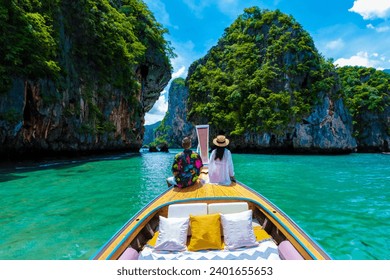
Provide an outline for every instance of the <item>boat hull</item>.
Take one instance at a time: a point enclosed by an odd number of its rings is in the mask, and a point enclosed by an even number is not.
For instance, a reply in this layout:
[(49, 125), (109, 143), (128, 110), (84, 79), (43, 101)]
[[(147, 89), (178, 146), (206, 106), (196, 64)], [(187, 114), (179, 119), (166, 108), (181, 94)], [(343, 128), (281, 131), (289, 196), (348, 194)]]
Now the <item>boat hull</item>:
[(172, 188), (166, 190), (137, 213), (103, 246), (93, 258), (103, 260), (118, 259), (126, 249), (130, 247), (138, 251), (142, 249), (145, 244), (153, 235), (158, 225), (159, 216), (167, 217), (168, 210), (168, 206), (172, 204), (184, 203), (204, 202), (208, 204), (212, 203), (221, 202), (227, 203), (232, 202), (247, 202), (254, 215), (261, 225), (272, 237), (277, 244), (287, 239), (295, 248), (303, 258), (309, 260), (326, 259), (330, 259), (323, 249), (290, 218), (282, 211), (262, 195), (240, 182), (236, 182), (228, 186), (224, 186), (212, 184), (203, 184), (199, 183), (193, 186), (184, 189)]

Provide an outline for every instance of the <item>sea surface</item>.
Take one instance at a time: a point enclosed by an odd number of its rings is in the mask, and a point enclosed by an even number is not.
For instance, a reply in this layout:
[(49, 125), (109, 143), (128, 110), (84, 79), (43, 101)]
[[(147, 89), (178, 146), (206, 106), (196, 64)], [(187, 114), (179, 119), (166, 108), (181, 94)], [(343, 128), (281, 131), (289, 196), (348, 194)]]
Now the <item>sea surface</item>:
[[(71, 160), (56, 160), (41, 162), (21, 162), (0, 167), (0, 260), (67, 260), (90, 259), (106, 241), (120, 229), (122, 225), (151, 200), (167, 188), (165, 178), (171, 175), (170, 170), (174, 154), (179, 150), (171, 150), (170, 153), (149, 153), (123, 154), (114, 156), (82, 158)], [(381, 154), (356, 154), (333, 156), (264, 155), (247, 154), (233, 154), (233, 158), (237, 179), (264, 195), (290, 217), (318, 243), (335, 260), (390, 260), (390, 156)]]

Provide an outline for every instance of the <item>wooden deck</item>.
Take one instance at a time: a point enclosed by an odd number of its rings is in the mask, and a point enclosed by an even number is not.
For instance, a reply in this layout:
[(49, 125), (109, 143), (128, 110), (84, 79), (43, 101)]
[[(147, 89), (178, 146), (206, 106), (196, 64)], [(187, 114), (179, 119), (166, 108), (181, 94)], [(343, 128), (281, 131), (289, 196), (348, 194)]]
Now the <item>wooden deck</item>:
[[(239, 185), (235, 183), (229, 186), (224, 186), (213, 184), (205, 184), (203, 185), (199, 184), (183, 189), (174, 188), (164, 195), (164, 200), (169, 201), (173, 201), (185, 199), (198, 198), (224, 197), (245, 197), (248, 193), (244, 191), (244, 189)], [(252, 197), (255, 198), (255, 196)]]
[[(217, 197), (219, 198), (224, 197), (236, 197), (256, 199), (258, 196), (245, 188), (241, 184), (233, 183), (229, 186), (220, 185), (216, 184), (208, 184), (210, 183), (201, 184), (202, 180), (207, 181), (208, 177), (207, 172), (207, 168), (204, 168), (201, 173), (199, 182), (193, 186), (186, 188), (182, 189), (176, 188), (172, 188), (161, 197), (162, 200), (170, 201), (174, 201), (186, 199), (204, 198), (208, 198)], [(164, 203), (164, 201), (159, 201), (160, 203)]]

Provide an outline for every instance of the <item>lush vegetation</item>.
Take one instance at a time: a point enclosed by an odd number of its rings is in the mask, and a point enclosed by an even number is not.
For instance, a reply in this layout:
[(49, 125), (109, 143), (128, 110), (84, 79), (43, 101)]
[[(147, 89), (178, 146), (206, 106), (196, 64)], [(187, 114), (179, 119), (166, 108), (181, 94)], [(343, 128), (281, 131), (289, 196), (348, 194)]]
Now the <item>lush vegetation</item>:
[(169, 115), (169, 112), (167, 112), (159, 127), (157, 127), (154, 131), (154, 135), (157, 135), (152, 143), (150, 143), (150, 146), (157, 146), (155, 147), (167, 146), (172, 147), (173, 144), (170, 135), (172, 135), (172, 127), (168, 125), (166, 125), (167, 116)]
[(344, 66), (346, 67), (337, 68), (337, 73), (339, 74), (342, 84), (342, 89), (346, 104), (353, 116), (357, 116), (360, 112), (371, 111), (383, 112), (386, 107), (390, 106), (390, 101), (389, 97), (390, 93), (390, 75), (382, 71), (371, 68), (352, 66)]
[(117, 1), (122, 3), (120, 6), (114, 5), (114, 1), (102, 0), (96, 1), (89, 0), (87, 1), (78, 1), (70, 2), (66, 8), (69, 34), (73, 34), (74, 54), (84, 72), (90, 72), (91, 68), (98, 74), (100, 80), (120, 88), (133, 88), (138, 89), (138, 85), (134, 74), (134, 66), (145, 63), (148, 57), (148, 48), (160, 53), (169, 65), (169, 59), (173, 54), (169, 44), (162, 36), (168, 31), (156, 22), (153, 16), (142, 1), (135, 0)]
[(166, 31), (155, 19), (144, 3), (139, 0), (112, 1), (104, 0), (63, 1), (55, 0), (44, 1), (32, 0), (7, 0), (0, 3), (0, 69), (0, 76), (1, 92), (8, 91), (12, 78), (17, 77), (32, 80), (43, 78), (47, 78), (58, 81), (58, 76), (66, 77), (65, 61), (68, 55), (77, 62), (76, 67), (81, 77), (87, 81), (86, 77), (90, 76), (97, 77), (102, 84), (108, 84), (120, 88), (135, 88), (139, 86), (136, 81), (134, 70), (135, 66), (141, 64), (147, 59), (149, 49), (159, 52), (169, 65), (169, 59), (173, 54), (170, 44), (163, 38)]
[(206, 56), (191, 65), (188, 80), (190, 94), (189, 103), (189, 119), (197, 123), (209, 122), (218, 130), (228, 131), (232, 135), (242, 135), (245, 131), (256, 132), (270, 131), (277, 134), (283, 132), (288, 124), (299, 120), (308, 113), (315, 102), (319, 91), (329, 92), (331, 88), (335, 85), (334, 68), (330, 61), (325, 61), (318, 53), (310, 36), (293, 18), (278, 11), (268, 11), (253, 7), (248, 9), (229, 27), (225, 31), (217, 46), (213, 47)]
[(53, 19), (60, 1), (47, 1), (27, 0), (13, 1), (0, 1), (0, 93), (3, 93), (10, 88), (12, 77), (25, 77), (31, 79), (35, 79), (41, 77), (56, 77), (60, 71), (60, 67), (58, 59), (58, 34), (55, 29)]
[(355, 130), (355, 136), (359, 136), (359, 131), (364, 129), (364, 115), (368, 112), (379, 114), (381, 113), (390, 106), (390, 74), (373, 68), (345, 66), (337, 69), (337, 72), (340, 77), (342, 86), (342, 93), (346, 104), (353, 118)]

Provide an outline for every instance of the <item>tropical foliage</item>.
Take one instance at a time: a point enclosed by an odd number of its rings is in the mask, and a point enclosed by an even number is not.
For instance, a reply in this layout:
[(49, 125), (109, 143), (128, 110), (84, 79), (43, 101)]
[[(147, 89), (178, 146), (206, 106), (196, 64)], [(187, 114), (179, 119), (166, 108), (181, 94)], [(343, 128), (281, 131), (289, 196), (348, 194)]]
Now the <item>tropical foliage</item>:
[[(359, 136), (360, 132), (358, 131), (363, 131), (365, 126), (364, 117), (367, 113), (376, 114), (381, 114), (385, 109), (390, 107), (390, 74), (383, 71), (372, 68), (353, 66), (344, 66), (346, 67), (337, 68), (337, 72), (340, 77), (342, 86), (342, 93), (347, 107), (353, 117), (355, 136)], [(388, 123), (386, 127), (390, 127)], [(388, 134), (390, 131), (388, 128)]]
[(107, 83), (119, 88), (135, 88), (139, 86), (136, 82), (134, 71), (135, 65), (142, 64), (147, 58), (149, 48), (159, 52), (169, 65), (169, 58), (174, 55), (169, 43), (164, 38), (164, 34), (168, 32), (156, 20), (145, 4), (139, 0), (112, 1), (104, 0), (63, 1), (55, 0), (44, 1), (32, 0), (8, 0), (0, 2), (0, 69), (0, 89), (3, 93), (9, 88), (12, 78), (17, 77), (33, 80), (43, 78), (58, 80), (58, 76), (66, 76), (64, 65), (68, 55), (78, 62), (76, 66), (85, 80), (87, 75), (99, 78), (103, 84)]
[(383, 112), (386, 107), (390, 106), (390, 75), (382, 71), (371, 68), (352, 66), (344, 66), (346, 67), (337, 68), (337, 72), (341, 78), (343, 95), (347, 106), (354, 117), (358, 116), (360, 113), (368, 111), (376, 112)]
[(160, 125), (154, 131), (154, 135), (157, 135), (154, 140), (150, 145), (159, 147), (162, 146), (172, 146), (172, 139), (170, 139), (169, 134), (171, 134), (172, 130), (172, 127), (166, 124), (167, 118), (169, 116), (169, 112), (167, 112), (163, 120), (162, 120)]
[(48, 1), (26, 0), (15, 1), (9, 0), (0, 2), (0, 93), (6, 91), (11, 86), (11, 78), (16, 76), (23, 77), (27, 77), (32, 79), (49, 76), (54, 77), (60, 72), (60, 68), (57, 55), (58, 53), (58, 33), (55, 29), (53, 22), (55, 11), (60, 1)]

